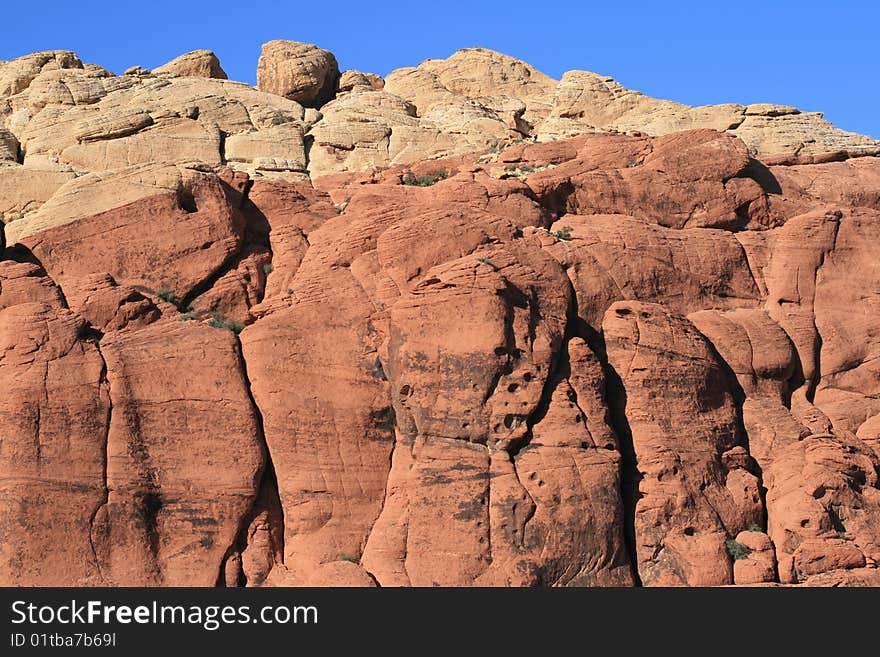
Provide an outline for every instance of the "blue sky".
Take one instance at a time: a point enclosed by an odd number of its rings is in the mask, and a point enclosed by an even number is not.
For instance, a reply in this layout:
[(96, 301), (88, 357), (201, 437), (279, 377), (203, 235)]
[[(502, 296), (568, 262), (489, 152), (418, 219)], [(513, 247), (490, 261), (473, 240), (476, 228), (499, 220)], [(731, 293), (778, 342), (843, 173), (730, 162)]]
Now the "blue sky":
[(275, 37), (315, 43), (336, 53), (341, 67), (383, 73), (430, 58), (444, 58), (460, 47), (484, 46), (521, 58), (557, 79), (567, 69), (583, 69), (613, 76), (624, 85), (654, 96), (692, 104), (774, 102), (822, 112), (839, 127), (880, 137), (880, 3), (864, 1), (812, 2), (808, 0), (702, 2), (557, 2), (553, 0), (462, 2), (452, 0), (368, 1), (357, 2), (244, 0), (197, 2), (146, 0), (141, 2), (52, 0), (42, 3), (4, 3), (0, 61), (44, 49), (73, 49), (86, 61), (100, 64), (118, 73), (134, 64), (152, 68), (189, 49), (214, 49), (231, 79), (253, 83), (261, 44)]

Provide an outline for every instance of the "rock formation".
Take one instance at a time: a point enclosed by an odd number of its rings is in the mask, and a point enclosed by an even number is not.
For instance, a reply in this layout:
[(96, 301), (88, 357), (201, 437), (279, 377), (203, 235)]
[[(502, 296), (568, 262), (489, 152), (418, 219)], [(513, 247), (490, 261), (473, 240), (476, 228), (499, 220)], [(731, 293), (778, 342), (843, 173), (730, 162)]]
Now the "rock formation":
[(273, 40), (260, 55), (257, 88), (228, 80), (212, 51), (193, 51), (151, 71), (135, 67), (119, 77), (66, 51), (40, 52), (0, 64), (0, 217), (5, 225), (0, 264), (0, 375), (6, 390), (0, 414), (0, 585), (679, 586), (751, 585), (880, 586), (880, 142), (837, 129), (816, 114), (770, 105), (690, 107), (641, 95), (597, 74), (572, 70), (558, 82), (510, 56), (475, 48), (380, 76), (339, 67), (333, 54), (308, 44)]
[(283, 96), (307, 106), (319, 106), (330, 100), (336, 88), (336, 84), (339, 73), (337, 62), (333, 54), (310, 44), (276, 40), (264, 44), (257, 68), (257, 85), (260, 90)]
[(190, 76), (223, 79), (227, 79), (227, 76), (215, 54), (209, 50), (196, 50), (182, 55), (153, 70), (153, 74), (162, 75)]

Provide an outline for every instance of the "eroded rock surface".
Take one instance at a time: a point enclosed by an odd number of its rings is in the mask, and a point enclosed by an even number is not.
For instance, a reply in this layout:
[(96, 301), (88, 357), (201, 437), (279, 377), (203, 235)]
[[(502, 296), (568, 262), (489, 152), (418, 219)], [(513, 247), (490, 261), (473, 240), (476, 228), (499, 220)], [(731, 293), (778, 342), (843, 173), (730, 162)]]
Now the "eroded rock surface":
[(512, 58), (478, 48), (380, 76), (339, 69), (333, 55), (307, 43), (271, 42), (259, 60), (259, 90), (227, 80), (211, 51), (190, 52), (152, 71), (135, 68), (120, 77), (60, 50), (0, 63), (0, 212), (4, 224), (0, 278), (0, 375), (7, 391), (0, 409), (0, 585), (455, 586), (877, 585), (880, 556), (880, 161), (877, 141), (838, 130), (817, 116), (781, 106), (688, 107), (643, 96), (594, 73), (569, 72), (558, 82)]

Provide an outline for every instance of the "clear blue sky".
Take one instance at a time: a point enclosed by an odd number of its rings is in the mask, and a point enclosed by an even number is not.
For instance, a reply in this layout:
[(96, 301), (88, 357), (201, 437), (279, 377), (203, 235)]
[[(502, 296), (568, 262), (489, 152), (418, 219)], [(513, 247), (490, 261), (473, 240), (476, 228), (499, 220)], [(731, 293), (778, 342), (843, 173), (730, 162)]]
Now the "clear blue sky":
[(9, 2), (1, 9), (0, 61), (38, 50), (72, 49), (88, 62), (98, 63), (118, 73), (134, 64), (152, 68), (183, 52), (199, 48), (214, 49), (231, 79), (253, 83), (261, 43), (278, 38), (312, 42), (334, 52), (341, 66), (384, 74), (401, 66), (414, 65), (427, 58), (444, 58), (460, 47), (484, 46), (521, 58), (555, 78), (570, 69), (583, 69), (613, 76), (624, 85), (654, 96), (692, 104), (774, 102), (818, 111), (843, 128), (880, 137), (880, 3), (871, 1), (743, 0), (736, 2), (629, 2), (622, 0), (559, 2), (552, 0), (463, 2), (439, 0), (337, 2), (317, 0), (274, 2), (270, 0), (211, 0), (204, 2), (153, 0), (131, 2), (49, 0), (41, 3)]

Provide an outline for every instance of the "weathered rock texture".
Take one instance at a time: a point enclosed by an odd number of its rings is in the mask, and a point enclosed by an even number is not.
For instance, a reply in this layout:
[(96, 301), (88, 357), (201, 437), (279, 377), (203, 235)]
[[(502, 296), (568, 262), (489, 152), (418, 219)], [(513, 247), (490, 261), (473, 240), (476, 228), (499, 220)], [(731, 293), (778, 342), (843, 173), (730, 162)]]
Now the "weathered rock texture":
[(333, 54), (310, 44), (276, 40), (264, 44), (257, 68), (257, 83), (259, 89), (289, 98), (308, 106), (320, 105), (331, 99), (339, 74), (338, 65)]
[(182, 55), (153, 70), (153, 74), (162, 75), (169, 75), (190, 76), (210, 78), (227, 79), (227, 76), (215, 54), (209, 50), (196, 50)]
[(880, 162), (880, 143), (836, 129), (817, 115), (777, 106), (688, 107), (643, 96), (594, 73), (570, 72), (559, 83), (518, 60), (478, 48), (380, 76), (339, 69), (332, 54), (304, 43), (270, 42), (259, 59), (259, 89), (228, 81), (211, 51), (190, 52), (157, 69), (116, 76), (65, 51), (38, 53), (0, 64), (0, 213), (5, 224), (0, 274), (0, 489), (0, 585), (697, 586), (736, 584), (870, 585), (880, 581)]

